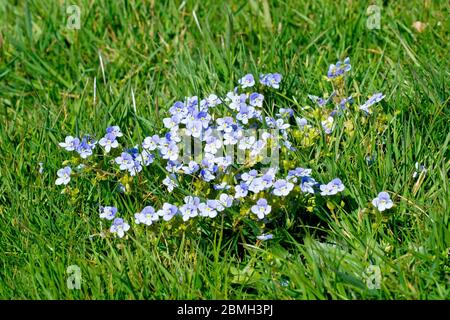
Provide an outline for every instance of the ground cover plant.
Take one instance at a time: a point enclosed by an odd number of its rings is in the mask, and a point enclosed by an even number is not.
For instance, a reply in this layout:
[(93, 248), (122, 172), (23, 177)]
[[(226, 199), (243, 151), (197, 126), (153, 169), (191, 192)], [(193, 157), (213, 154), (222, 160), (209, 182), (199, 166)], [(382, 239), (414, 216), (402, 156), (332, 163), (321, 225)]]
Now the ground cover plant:
[(449, 6), (445, 1), (343, 2), (319, 1), (178, 2), (102, 1), (55, 2), (27, 1), (1, 2), (0, 51), (0, 247), (0, 297), (43, 299), (393, 299), (447, 299), (450, 293), (449, 252), (449, 90)]

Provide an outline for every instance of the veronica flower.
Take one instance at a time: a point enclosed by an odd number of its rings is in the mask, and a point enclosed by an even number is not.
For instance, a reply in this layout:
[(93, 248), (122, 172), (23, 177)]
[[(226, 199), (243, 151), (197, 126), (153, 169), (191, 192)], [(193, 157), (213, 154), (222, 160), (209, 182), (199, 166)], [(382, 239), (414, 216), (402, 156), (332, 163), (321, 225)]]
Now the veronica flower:
[(230, 102), (229, 105), (230, 109), (235, 110), (239, 110), (241, 104), (246, 102), (247, 96), (246, 94), (239, 94), (235, 92), (228, 92), (227, 95), (226, 101)]
[(229, 133), (233, 131), (233, 128), (234, 122), (232, 117), (223, 117), (225, 118), (220, 118), (216, 119), (217, 126), (217, 130)]
[(337, 65), (331, 64), (329, 68), (327, 75), (329, 79), (333, 79), (339, 77), (343, 75), (347, 72), (351, 70), (350, 60), (347, 56), (347, 58), (345, 58), (344, 62), (339, 61), (335, 64)]
[(304, 129), (304, 128), (307, 124), (308, 123), (307, 119), (303, 118), (296, 117), (295, 119), (298, 126), (299, 127), (302, 129)]
[(220, 183), (222, 184), (217, 184), (213, 186), (214, 190), (228, 190), (232, 187), (230, 186), (225, 182)]
[(85, 159), (91, 155), (93, 154), (92, 148), (89, 144), (85, 138), (83, 138), (82, 142), (78, 145), (77, 149), (76, 149), (79, 154), (81, 158)]
[(158, 216), (162, 217), (164, 219), (162, 220), (168, 221), (170, 220), (177, 214), (178, 210), (177, 206), (168, 203), (164, 203), (162, 209), (161, 209), (157, 212)]
[(289, 128), (291, 126), (287, 123), (284, 123), (284, 120), (282, 119), (277, 119), (275, 123), (276, 128), (280, 130), (285, 130)]
[(377, 197), (372, 200), (372, 203), (374, 207), (375, 207), (381, 212), (387, 209), (389, 209), (393, 206), (393, 202), (390, 198), (389, 194), (388, 193), (383, 191), (384, 192), (380, 192)]
[(125, 170), (132, 169), (134, 166), (134, 160), (131, 154), (130, 154), (126, 152), (122, 152), (121, 156), (115, 158), (115, 162), (119, 165), (120, 165), (120, 170)]
[(179, 150), (178, 146), (174, 143), (169, 143), (167, 147), (164, 147), (160, 149), (161, 154), (163, 155), (163, 159), (169, 160), (171, 161), (175, 161), (178, 159), (179, 155)]
[(193, 111), (197, 110), (198, 106), (198, 98), (197, 96), (193, 96), (191, 97), (187, 97), (186, 102), (186, 107), (189, 109), (187, 110)]
[(188, 111), (185, 104), (182, 102), (178, 101), (174, 103), (174, 104), (169, 110), (169, 111), (171, 115), (178, 115), (181, 117), (187, 116), (186, 115)]
[(153, 222), (158, 220), (159, 218), (158, 214), (156, 214), (154, 208), (151, 206), (147, 206), (140, 212), (135, 214), (135, 223), (138, 224), (142, 223), (148, 226), (150, 226)]
[(257, 215), (260, 220), (265, 219), (263, 218), (271, 212), (271, 206), (269, 205), (268, 204), (266, 199), (262, 198), (257, 201), (256, 205), (253, 205), (251, 208), (251, 212), (252, 212)]
[(290, 108), (280, 108), (278, 113), (275, 115), (278, 117), (285, 118), (289, 118), (293, 116), (294, 114), (294, 110)]
[(211, 120), (211, 116), (205, 111), (200, 111), (196, 116), (197, 121), (199, 121), (201, 122), (204, 129), (207, 129)]
[(308, 176), (304, 176), (301, 180), (300, 188), (302, 192), (314, 194), (315, 192), (314, 188), (317, 184), (317, 182), (312, 178)]
[(180, 119), (178, 115), (177, 116), (176, 114), (169, 118), (164, 118), (163, 121), (164, 127), (170, 130), (177, 128), (179, 123), (180, 123)]
[(299, 167), (295, 168), (297, 169), (291, 170), (289, 171), (288, 175), (292, 176), (301, 177), (306, 177), (311, 175), (312, 171), (312, 169), (306, 169)]
[(185, 133), (187, 136), (191, 136), (197, 138), (199, 138), (200, 137), (202, 132), (203, 126), (202, 122), (198, 120), (193, 120), (195, 121), (189, 121), (186, 125), (186, 129)]
[(246, 75), (238, 81), (242, 88), (245, 88), (254, 86), (255, 82), (254, 78), (252, 74), (248, 74)]
[(72, 171), (70, 167), (68, 166), (58, 170), (57, 173), (58, 178), (56, 179), (55, 183), (56, 185), (60, 185), (62, 184), (67, 185), (70, 181), (71, 178), (70, 177)]
[(218, 157), (214, 160), (217, 165), (217, 167), (221, 169), (221, 170), (225, 172), (228, 167), (231, 166), (232, 162), (232, 157), (230, 156), (226, 156), (224, 157)]
[(183, 166), (182, 168), (185, 174), (189, 175), (194, 173), (198, 171), (199, 169), (199, 165), (194, 161), (190, 161), (188, 165), (189, 166)]
[(160, 137), (158, 135), (154, 135), (151, 137), (146, 137), (143, 142), (142, 144), (142, 148), (145, 149), (152, 151), (156, 149), (161, 141)]
[(272, 187), (274, 178), (275, 178), (274, 174), (271, 174), (271, 172), (267, 172), (267, 173), (263, 175), (260, 179), (261, 179), (260, 183), (262, 191), (263, 190), (265, 190), (271, 187)]
[(136, 159), (141, 165), (146, 166), (150, 165), (154, 160), (154, 156), (147, 151), (148, 150), (143, 150), (141, 153), (136, 156)]
[(232, 206), (234, 198), (232, 196), (225, 194), (221, 194), (218, 201), (216, 210), (220, 212), (224, 210), (226, 208), (228, 208)]
[(128, 168), (128, 172), (129, 172), (131, 176), (135, 176), (138, 173), (142, 171), (142, 166), (139, 160), (133, 160), (133, 166), (130, 168)]
[(200, 203), (200, 201), (198, 197), (196, 197), (188, 196), (184, 198), (185, 203), (186, 204), (180, 207), (180, 211), (183, 217), (183, 220), (186, 221), (193, 217), (197, 216), (198, 214), (198, 207)]
[(87, 145), (92, 149), (94, 149), (97, 143), (97, 141), (89, 135), (85, 135), (82, 140), (85, 141), (86, 141)]
[(38, 169), (39, 174), (41, 174), (41, 176), (44, 172), (44, 163), (42, 162), (40, 162), (38, 163), (39, 167), (39, 171)]
[(364, 104), (359, 107), (359, 109), (363, 111), (367, 114), (371, 114), (372, 112), (370, 108), (371, 106), (380, 101), (385, 97), (382, 93), (376, 93), (370, 97), (369, 98)]
[(255, 93), (250, 94), (249, 98), (249, 102), (251, 106), (258, 107), (262, 107), (263, 102), (264, 98), (265, 97), (261, 94), (255, 92)]
[(264, 140), (258, 140), (250, 149), (251, 151), (249, 155), (251, 159), (255, 159), (263, 150), (265, 150), (267, 144), (266, 143)]
[(350, 97), (344, 98), (339, 102), (338, 107), (339, 108), (343, 110), (347, 108), (347, 105), (349, 105), (353, 103), (353, 99), (351, 95)]
[(273, 235), (271, 234), (263, 234), (256, 237), (259, 240), (264, 241), (268, 240), (273, 239)]
[(224, 137), (223, 144), (224, 145), (233, 145), (237, 144), (238, 140), (235, 137), (233, 133), (225, 133), (223, 137)]
[(65, 138), (65, 142), (58, 143), (60, 144), (58, 145), (62, 147), (66, 150), (69, 151), (73, 151), (77, 149), (80, 143), (80, 142), (79, 138), (74, 137), (70, 136), (68, 136)]
[(100, 139), (99, 144), (103, 147), (105, 148), (106, 153), (109, 153), (112, 147), (113, 148), (117, 148), (118, 146), (119, 145), (117, 139), (116, 141), (116, 136), (112, 133), (107, 133), (104, 137)]
[(209, 182), (215, 179), (215, 177), (210, 170), (206, 169), (202, 169), (201, 171), (200, 169), (200, 175), (204, 181)]
[(208, 107), (214, 107), (222, 103), (221, 99), (216, 95), (215, 94), (211, 94), (205, 99), (203, 100), (205, 101), (204, 105)]
[(332, 180), (332, 181), (325, 185), (320, 185), (321, 195), (325, 196), (328, 195), (334, 195), (344, 190), (346, 188), (345, 187), (342, 182), (339, 178), (336, 178)]
[(176, 161), (173, 161), (169, 160), (166, 165), (165, 169), (170, 173), (174, 174), (175, 173), (179, 173), (182, 169), (182, 164)]
[(120, 239), (121, 238), (124, 236), (125, 232), (129, 230), (130, 228), (130, 226), (121, 218), (116, 218), (113, 223), (110, 229), (110, 232), (117, 235)]
[(252, 171), (246, 172), (241, 175), (241, 179), (247, 183), (247, 184), (251, 183), (253, 179), (257, 177), (258, 173), (257, 170), (253, 169)]
[(222, 146), (222, 141), (216, 137), (212, 136), (210, 136), (206, 138), (206, 143), (204, 149), (205, 152), (213, 154), (216, 154), (218, 151)]
[(325, 133), (330, 135), (334, 128), (333, 124), (334, 122), (334, 118), (330, 116), (325, 120), (321, 122), (321, 124), (323, 128)]
[(167, 186), (169, 192), (172, 192), (175, 187), (177, 187), (177, 184), (175, 180), (175, 176), (172, 174), (168, 176), (161, 182), (166, 186)]
[(233, 196), (237, 199), (246, 197), (248, 193), (249, 187), (245, 182), (241, 182), (240, 184), (235, 187), (235, 196)]
[(104, 218), (105, 219), (110, 220), (114, 219), (117, 212), (117, 207), (105, 206), (106, 207), (100, 206), (100, 218)]
[(273, 74), (269, 73), (270, 74), (261, 74), (260, 77), (260, 83), (266, 86), (268, 86), (277, 89), (279, 88), (279, 85), (281, 81), (282, 77), (281, 75), (277, 73)]
[(251, 148), (255, 143), (256, 142), (256, 138), (253, 136), (248, 136), (250, 137), (245, 137), (239, 141), (238, 148), (238, 149), (242, 150), (246, 150)]
[(200, 203), (198, 207), (201, 216), (213, 218), (217, 216), (218, 213), (217, 210), (216, 211), (218, 205), (217, 200), (207, 200), (207, 203)]
[(274, 190), (273, 189), (273, 194), (277, 196), (286, 196), (293, 190), (294, 186), (294, 184), (283, 179), (280, 179), (276, 181), (273, 186)]
[(257, 193), (258, 193), (264, 189), (263, 185), (263, 181), (262, 178), (258, 177), (254, 179), (253, 179), (251, 183), (249, 185), (249, 190), (256, 194)]
[(425, 172), (426, 174), (427, 169), (424, 165), (420, 164), (418, 163), (420, 162), (416, 162), (415, 165), (415, 170), (413, 174), (413, 178), (416, 178), (421, 172)]
[(116, 137), (122, 137), (123, 135), (123, 134), (120, 129), (119, 126), (111, 126), (107, 128), (106, 131), (107, 134), (112, 134)]

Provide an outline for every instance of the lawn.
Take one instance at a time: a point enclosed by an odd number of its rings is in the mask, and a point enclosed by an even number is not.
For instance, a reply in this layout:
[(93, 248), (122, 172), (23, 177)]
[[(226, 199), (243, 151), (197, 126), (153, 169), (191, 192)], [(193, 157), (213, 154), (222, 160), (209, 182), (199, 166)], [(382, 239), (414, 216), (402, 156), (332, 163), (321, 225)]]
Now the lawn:
[[(448, 1), (349, 1), (317, 0), (277, 1), (144, 1), (132, 0), (0, 1), (0, 299), (450, 299), (450, 173), (450, 66), (450, 6)], [(68, 135), (94, 134), (100, 139), (108, 126), (119, 125), (124, 135), (121, 141), (131, 147), (151, 135), (165, 133), (163, 121), (174, 102), (190, 96), (227, 95), (245, 74), (280, 73), (283, 78), (279, 89), (266, 92), (265, 114), (274, 116), (278, 108), (292, 108), (297, 116), (317, 120), (316, 108), (308, 95), (330, 96), (334, 89), (326, 78), (329, 66), (349, 56), (352, 67), (344, 81), (357, 106), (378, 91), (385, 95), (372, 116), (353, 108), (329, 135), (321, 133), (312, 144), (300, 147), (284, 164), (297, 163), (311, 169), (325, 182), (339, 176), (346, 189), (328, 201), (313, 197), (289, 204), (277, 203), (286, 217), (271, 230), (274, 239), (259, 241), (252, 222), (226, 226), (220, 216), (208, 222), (199, 219), (173, 225), (163, 222), (147, 227), (134, 225), (134, 214), (142, 209), (142, 202), (158, 207), (165, 201), (182, 201), (184, 196), (210, 187), (194, 184), (169, 193), (162, 182), (166, 174), (154, 162), (141, 176), (146, 191), (136, 188), (126, 195), (100, 175), (77, 180), (70, 190), (55, 184), (57, 172), (71, 156), (58, 145)], [(122, 239), (107, 232), (111, 223), (99, 218), (98, 202), (114, 204), (132, 227)], [(395, 206), (380, 213), (371, 202), (382, 191), (388, 191)], [(82, 276), (79, 290), (68, 285), (75, 269)], [(244, 201), (235, 209), (243, 215), (250, 210)]]

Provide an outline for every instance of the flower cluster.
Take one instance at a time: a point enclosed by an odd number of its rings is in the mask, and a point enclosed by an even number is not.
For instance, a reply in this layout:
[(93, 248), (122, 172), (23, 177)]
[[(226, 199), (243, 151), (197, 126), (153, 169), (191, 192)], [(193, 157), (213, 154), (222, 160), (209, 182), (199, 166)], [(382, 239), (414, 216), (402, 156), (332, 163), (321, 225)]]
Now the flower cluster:
[[(335, 196), (346, 189), (339, 177), (324, 183), (317, 182), (311, 169), (302, 167), (300, 162), (289, 168), (280, 167), (279, 155), (282, 148), (289, 153), (297, 150), (297, 140), (293, 139), (295, 131), (301, 132), (302, 138), (312, 139), (319, 134), (320, 129), (314, 127), (314, 122), (303, 117), (298, 117), (291, 107), (282, 107), (271, 115), (265, 107), (265, 95), (270, 94), (267, 90), (280, 89), (282, 77), (279, 73), (260, 74), (258, 86), (252, 74), (247, 74), (238, 80), (238, 86), (223, 96), (210, 94), (202, 98), (194, 96), (175, 102), (168, 110), (169, 115), (161, 121), (165, 131), (145, 137), (140, 144), (128, 149), (120, 145), (118, 139), (124, 135), (118, 126), (108, 127), (105, 134), (98, 142), (104, 158), (111, 160), (102, 162), (114, 165), (111, 173), (111, 167), (101, 168), (120, 180), (119, 190), (126, 190), (124, 179), (129, 182), (153, 163), (152, 170), (163, 171), (162, 188), (172, 195), (166, 199), (146, 201), (140, 211), (134, 215), (134, 224), (150, 226), (161, 220), (168, 222), (178, 219), (182, 223), (198, 217), (213, 219), (220, 215), (231, 212), (233, 207), (245, 210), (244, 215), (261, 225), (277, 215), (278, 206), (273, 204), (285, 201), (294, 193), (305, 198)], [(309, 97), (319, 110), (322, 130), (327, 135), (331, 135), (336, 127), (335, 117), (349, 110), (354, 98), (343, 96), (339, 87), (332, 94), (323, 98), (311, 95)], [(76, 151), (82, 161), (94, 154), (97, 141), (90, 136), (76, 137), (69, 136), (59, 145), (68, 151)], [(117, 207), (100, 207), (100, 218), (113, 221), (109, 231), (122, 238), (130, 227), (122, 218), (117, 217)], [(328, 77), (334, 85), (341, 85), (337, 81), (351, 69), (349, 58), (330, 66)], [(56, 185), (69, 185), (72, 169), (67, 166), (57, 171)], [(381, 94), (376, 94), (359, 108), (370, 114), (370, 107), (385, 97)], [(390, 208), (381, 192), (375, 205), (380, 209)], [(271, 239), (274, 235), (261, 233), (257, 238), (262, 241)], [(328, 104), (335, 105), (332, 110), (327, 109)], [(137, 184), (142, 179), (135, 179)], [(173, 201), (168, 198), (179, 199)]]

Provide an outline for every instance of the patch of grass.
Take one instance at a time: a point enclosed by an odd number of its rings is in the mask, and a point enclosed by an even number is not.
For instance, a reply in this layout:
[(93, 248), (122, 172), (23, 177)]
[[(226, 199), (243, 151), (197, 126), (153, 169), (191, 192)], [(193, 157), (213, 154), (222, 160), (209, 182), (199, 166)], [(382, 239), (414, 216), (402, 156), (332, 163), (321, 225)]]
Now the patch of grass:
[[(449, 7), (447, 1), (385, 1), (381, 5), (381, 29), (369, 30), (366, 26), (368, 1), (250, 1), (246, 2), (196, 1), (75, 1), (81, 10), (81, 29), (67, 29), (67, 1), (30, 1), (0, 2), (0, 248), (0, 298), (65, 299), (226, 299), (257, 298), (280, 299), (448, 299), (450, 292), (449, 250), (450, 246), (449, 214), (450, 210), (449, 168), (450, 117), (449, 106)], [(314, 146), (309, 154), (298, 155), (305, 164), (329, 178), (340, 176), (346, 186), (346, 206), (335, 209), (333, 216), (323, 212), (320, 217), (300, 216), (301, 239), (286, 233), (276, 234), (274, 240), (258, 245), (237, 240), (222, 242), (220, 233), (167, 239), (162, 228), (160, 232), (131, 233), (128, 240), (103, 239), (95, 201), (99, 196), (112, 203), (119, 202), (131, 217), (135, 205), (113, 193), (100, 192), (98, 186), (82, 185), (86, 201), (70, 203), (54, 184), (55, 175), (66, 155), (56, 146), (68, 134), (103, 132), (108, 124), (117, 124), (124, 130), (130, 143), (161, 129), (161, 119), (169, 106), (179, 98), (213, 92), (225, 94), (244, 73), (280, 72), (284, 76), (282, 90), (274, 101), (301, 112), (299, 107), (309, 104), (307, 94), (331, 93), (332, 88), (322, 81), (328, 65), (345, 56), (351, 57), (353, 69), (349, 87), (358, 94), (355, 99), (360, 102), (376, 91), (387, 95), (382, 107), (388, 116), (386, 131), (366, 130), (356, 122), (355, 133), (342, 149), (323, 141)], [(373, 215), (365, 209), (380, 190), (391, 190), (396, 204), (395, 214)], [(68, 290), (66, 268), (77, 264), (82, 270), (82, 290)], [(364, 275), (370, 265), (379, 266), (382, 278), (381, 288), (372, 290), (367, 288)], [(423, 163), (428, 171), (422, 180), (412, 178), (415, 162)], [(421, 34), (411, 27), (413, 21), (423, 21), (428, 25)], [(159, 198), (167, 196), (157, 183), (152, 182)], [(38, 174), (39, 162), (44, 162), (45, 174)], [(135, 96), (137, 111), (133, 111), (131, 91)], [(369, 166), (365, 158), (374, 154), (375, 160)], [(342, 131), (338, 130), (334, 136), (339, 141)], [(384, 145), (375, 143), (381, 136)], [(283, 97), (295, 97), (295, 103)]]

